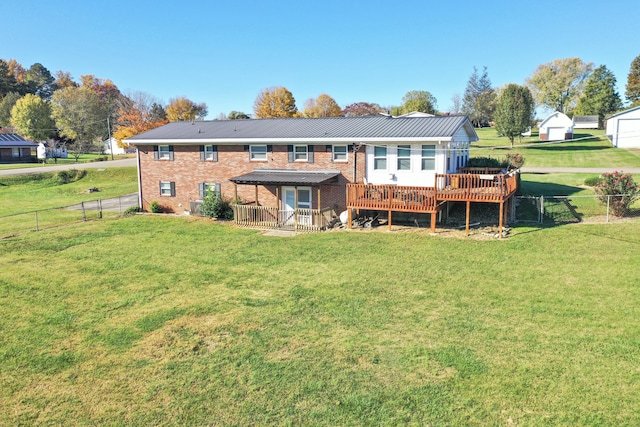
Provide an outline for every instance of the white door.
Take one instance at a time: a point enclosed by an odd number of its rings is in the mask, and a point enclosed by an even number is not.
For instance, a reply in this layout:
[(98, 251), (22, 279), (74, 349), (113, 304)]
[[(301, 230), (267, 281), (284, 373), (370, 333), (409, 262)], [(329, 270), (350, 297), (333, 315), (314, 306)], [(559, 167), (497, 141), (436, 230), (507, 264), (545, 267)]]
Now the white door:
[(548, 129), (548, 138), (546, 138), (550, 141), (554, 141), (563, 140), (565, 139), (565, 128), (551, 127), (549, 128)]
[[(284, 224), (294, 224), (295, 220), (294, 213), (295, 215), (295, 209), (311, 209), (312, 205), (312, 201), (311, 196), (312, 192), (310, 187), (297, 187), (297, 207), (296, 204), (296, 187), (282, 187), (282, 200), (284, 215)], [(304, 225), (311, 225), (312, 220), (310, 213), (298, 214), (298, 223)]]
[(640, 119), (618, 119), (617, 145), (616, 146), (620, 148), (640, 147)]

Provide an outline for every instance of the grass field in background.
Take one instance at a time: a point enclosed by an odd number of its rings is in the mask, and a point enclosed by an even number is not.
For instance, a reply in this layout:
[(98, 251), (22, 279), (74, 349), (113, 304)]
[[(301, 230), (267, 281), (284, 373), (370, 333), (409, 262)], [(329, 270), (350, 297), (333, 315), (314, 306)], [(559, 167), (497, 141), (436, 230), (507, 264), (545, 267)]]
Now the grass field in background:
[(516, 152), (522, 154), (525, 160), (525, 166), (536, 167), (619, 167), (622, 171), (626, 167), (640, 167), (640, 149), (621, 149), (612, 147), (605, 135), (603, 130), (578, 129), (574, 135), (575, 141), (567, 142), (545, 142), (539, 141), (537, 133), (533, 133), (531, 137), (523, 137), (521, 142), (517, 142), (512, 150), (507, 138), (498, 136), (495, 128), (476, 129), (480, 141), (471, 144), (471, 157), (491, 157), (501, 159), (509, 152)]
[[(65, 159), (61, 158), (57, 158), (57, 162), (52, 159), (47, 159), (47, 161), (44, 165), (42, 162), (32, 163), (6, 163), (0, 164), (0, 170), (9, 169), (32, 168), (36, 168), (44, 166), (55, 166), (56, 164), (63, 165), (101, 161), (112, 160), (110, 155), (89, 153), (91, 154), (82, 154), (77, 161), (72, 155)], [(114, 155), (114, 160), (123, 159), (131, 157), (133, 155)], [(106, 166), (109, 163), (105, 163)]]
[(0, 281), (0, 425), (102, 424), (111, 425), (640, 425), (640, 329), (637, 302), (640, 295), (638, 277), (640, 229), (637, 224), (581, 225), (547, 228), (516, 228), (509, 239), (480, 241), (434, 237), (425, 232), (331, 232), (279, 238), (193, 218), (138, 216), (89, 223), (0, 240), (3, 262)]

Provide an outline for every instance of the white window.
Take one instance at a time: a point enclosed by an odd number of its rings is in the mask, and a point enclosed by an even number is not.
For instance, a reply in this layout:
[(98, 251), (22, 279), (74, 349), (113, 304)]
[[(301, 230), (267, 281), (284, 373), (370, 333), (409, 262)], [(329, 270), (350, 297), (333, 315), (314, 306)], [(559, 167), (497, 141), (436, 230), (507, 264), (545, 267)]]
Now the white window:
[(435, 170), (435, 163), (436, 145), (422, 145), (421, 170)]
[(200, 198), (203, 198), (209, 195), (210, 191), (211, 192), (217, 196), (218, 198), (221, 197), (221, 185), (218, 183), (200, 183), (199, 186), (199, 194)]
[(20, 157), (20, 148), (14, 147), (12, 149), (12, 156), (13, 158), (17, 158)]
[(217, 161), (217, 151), (213, 145), (205, 145), (204, 148), (204, 160), (207, 161)]
[(411, 170), (411, 157), (410, 159), (411, 151), (411, 145), (399, 145), (397, 149), (397, 170)]
[(165, 181), (161, 181), (160, 184), (160, 195), (163, 196), (175, 196), (175, 183), (173, 182)]
[(255, 161), (267, 160), (267, 146), (265, 145), (250, 145), (249, 150), (250, 148), (250, 160), (257, 160)]
[(172, 155), (172, 151), (170, 146), (168, 145), (159, 145), (158, 148), (158, 159), (165, 160), (171, 160)]
[(293, 147), (294, 151), (294, 160), (297, 161), (308, 161), (308, 146), (306, 145), (296, 145)]
[(374, 170), (387, 170), (387, 146), (374, 146)]
[(348, 161), (348, 149), (346, 145), (334, 145), (333, 148), (333, 156), (332, 158), (334, 162), (344, 162)]

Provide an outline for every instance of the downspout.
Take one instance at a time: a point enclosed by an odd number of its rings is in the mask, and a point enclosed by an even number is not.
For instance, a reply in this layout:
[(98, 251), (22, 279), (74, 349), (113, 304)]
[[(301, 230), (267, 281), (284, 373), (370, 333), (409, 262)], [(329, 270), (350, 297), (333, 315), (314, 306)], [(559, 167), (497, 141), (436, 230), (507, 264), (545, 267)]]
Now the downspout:
[(138, 206), (142, 209), (143, 209), (143, 205), (142, 186), (141, 169), (140, 164), (141, 163), (140, 156), (140, 152), (139, 147), (136, 151), (136, 155), (138, 174), (137, 179), (138, 177), (138, 185), (139, 189), (138, 194)]

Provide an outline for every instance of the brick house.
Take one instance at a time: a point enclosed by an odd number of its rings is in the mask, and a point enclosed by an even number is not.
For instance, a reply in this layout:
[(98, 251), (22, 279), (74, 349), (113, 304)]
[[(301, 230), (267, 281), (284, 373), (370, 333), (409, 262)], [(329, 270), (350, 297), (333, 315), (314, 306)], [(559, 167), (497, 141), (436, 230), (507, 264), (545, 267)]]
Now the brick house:
[[(468, 118), (463, 116), (403, 117), (380, 116), (350, 117), (179, 122), (174, 122), (130, 138), (124, 142), (137, 147), (140, 204), (147, 211), (151, 202), (156, 201), (168, 211), (179, 213), (191, 213), (210, 187), (225, 198), (240, 202), (233, 207), (236, 223), (252, 225), (318, 227), (330, 217), (350, 208), (393, 210), (373, 204), (356, 205), (349, 193), (349, 186), (356, 185), (364, 186), (365, 190), (386, 186), (397, 190), (418, 188), (422, 190), (451, 187), (443, 176), (454, 173), (465, 166), (469, 156), (470, 143), (478, 138)], [(440, 204), (430, 205), (422, 193), (419, 211), (434, 214), (441, 209)], [(392, 209), (405, 212), (409, 193), (405, 192), (405, 207)], [(455, 181), (469, 183), (477, 181), (466, 179)]]
[(35, 162), (36, 158), (35, 154), (38, 144), (27, 140), (16, 134), (0, 134), (0, 163), (24, 163)]

